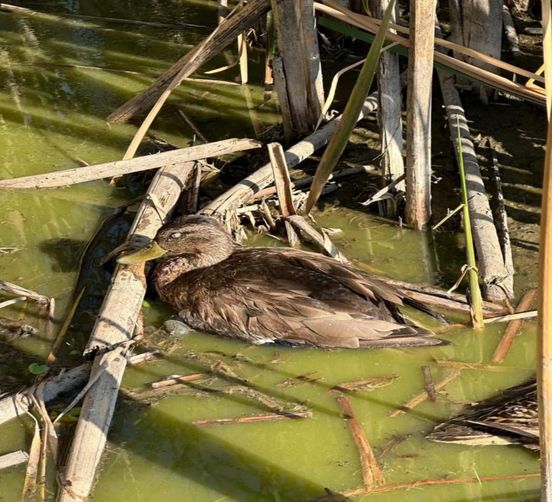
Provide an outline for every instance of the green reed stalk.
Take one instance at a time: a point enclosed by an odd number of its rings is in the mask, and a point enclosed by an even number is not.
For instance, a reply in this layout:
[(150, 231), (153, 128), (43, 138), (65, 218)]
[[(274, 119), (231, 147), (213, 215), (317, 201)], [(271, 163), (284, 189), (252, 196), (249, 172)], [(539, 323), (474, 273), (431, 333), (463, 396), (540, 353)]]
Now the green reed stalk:
[(479, 284), (474, 245), (471, 227), (471, 223), (468, 204), (467, 186), (464, 165), (464, 160), (462, 146), (462, 140), (459, 119), (457, 115), (457, 129), (458, 133), (457, 148), (458, 162), (461, 182), (462, 204), (465, 238), (467, 264), (469, 268), (468, 273), (470, 292), (470, 296), (472, 311), (472, 321), (474, 328), (479, 328), (483, 327), (482, 297)]

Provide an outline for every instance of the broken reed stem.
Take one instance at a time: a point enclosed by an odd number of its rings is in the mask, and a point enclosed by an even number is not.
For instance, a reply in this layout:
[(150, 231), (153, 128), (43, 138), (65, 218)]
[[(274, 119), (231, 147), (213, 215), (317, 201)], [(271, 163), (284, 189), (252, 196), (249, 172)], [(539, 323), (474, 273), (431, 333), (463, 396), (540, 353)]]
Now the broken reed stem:
[(18, 465), (27, 461), (30, 456), (24, 451), (20, 450), (0, 455), (0, 471), (7, 468)]
[[(429, 398), (429, 394), (425, 391), (424, 391), (409, 400), (398, 408), (391, 412), (389, 416), (394, 417), (402, 415), (411, 410)], [(454, 368), (450, 373), (437, 383), (434, 386), (436, 392), (442, 389), (448, 384), (459, 376), (462, 372), (462, 368)]]
[(485, 482), (504, 481), (526, 479), (536, 478), (540, 477), (540, 473), (526, 473), (500, 476), (489, 476), (466, 478), (444, 479), (429, 479), (419, 480), (409, 483), (404, 483), (388, 484), (372, 489), (367, 489), (363, 487), (343, 492), (344, 496), (351, 497), (372, 494), (394, 491), (404, 491), (429, 486), (443, 485), (466, 484), (476, 483), (480, 484)]
[(199, 427), (217, 425), (226, 425), (245, 424), (265, 422), (269, 422), (307, 418), (313, 417), (311, 412), (297, 412), (290, 414), (269, 414), (228, 418), (215, 419), (197, 420), (192, 422), (192, 424)]
[(337, 402), (346, 421), (355, 443), (359, 452), (362, 471), (362, 476), (366, 491), (382, 485), (385, 483), (384, 475), (379, 465), (360, 422), (354, 413), (349, 398), (341, 394), (336, 396)]
[(180, 376), (176, 375), (154, 382), (150, 384), (151, 388), (155, 389), (167, 387), (184, 383), (198, 381), (209, 377), (204, 373), (195, 373), (193, 374)]
[(467, 187), (462, 146), (462, 139), (460, 131), (460, 125), (458, 115), (457, 117), (457, 128), (458, 132), (457, 143), (457, 151), (458, 165), (460, 173), (462, 198), (463, 207), (462, 209), (463, 215), (466, 249), (467, 264), (469, 268), (468, 273), (470, 289), (470, 298), (472, 309), (472, 316), (473, 328), (480, 329), (483, 325), (482, 297), (479, 283), (473, 238), (471, 228), (471, 223), (469, 211)]
[[(491, 361), (495, 363), (500, 363), (504, 362), (515, 339), (519, 334), (524, 324), (524, 319), (515, 319), (510, 321), (506, 329), (502, 338), (496, 348)], [(533, 289), (525, 293), (518, 305), (516, 309), (516, 313), (524, 312), (532, 307), (537, 298), (537, 290)]]
[(289, 170), (286, 161), (284, 151), (280, 143), (271, 143), (267, 145), (273, 173), (274, 181), (281, 210), (282, 216), (286, 217), (297, 214), (293, 202), (292, 185), (289, 174)]

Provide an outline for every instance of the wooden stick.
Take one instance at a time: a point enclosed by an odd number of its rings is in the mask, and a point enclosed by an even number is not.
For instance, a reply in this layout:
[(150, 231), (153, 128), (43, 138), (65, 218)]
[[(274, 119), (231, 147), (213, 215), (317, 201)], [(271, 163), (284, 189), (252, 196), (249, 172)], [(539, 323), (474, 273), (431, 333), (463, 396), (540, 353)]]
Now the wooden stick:
[(183, 375), (174, 375), (152, 383), (150, 384), (151, 388), (155, 389), (167, 387), (184, 383), (197, 381), (204, 379), (208, 377), (208, 375), (204, 373), (193, 373), (195, 374)]
[[(424, 391), (409, 400), (399, 408), (390, 413), (389, 417), (394, 417), (405, 414), (408, 411), (414, 408), (429, 398), (429, 394), (425, 391)], [(448, 374), (444, 378), (434, 385), (435, 391), (438, 391), (442, 389), (448, 384), (455, 379), (461, 374), (462, 370), (461, 368), (455, 368)]]
[(417, 229), (422, 229), (426, 227), (431, 217), (431, 128), (427, 125), (431, 123), (432, 83), (432, 72), (427, 69), (433, 67), (435, 10), (436, 6), (435, 0), (413, 0), (410, 13), (411, 25), (408, 65), (407, 108), (406, 211), (407, 223)]
[(354, 413), (349, 398), (343, 395), (337, 395), (336, 399), (338, 404), (350, 430), (360, 455), (360, 460), (362, 471), (362, 476), (364, 483), (365, 489), (369, 490), (382, 485), (385, 483), (384, 475), (377, 461), (360, 422)]
[(215, 425), (226, 425), (245, 424), (265, 422), (270, 422), (294, 419), (307, 418), (313, 417), (311, 412), (298, 412), (291, 414), (269, 414), (228, 418), (199, 420), (193, 421), (192, 424), (199, 427)]
[(0, 470), (2, 470), (13, 466), (20, 465), (28, 460), (29, 456), (26, 452), (20, 450), (9, 453), (0, 456)]
[(470, 478), (442, 479), (429, 479), (419, 480), (409, 483), (401, 483), (389, 484), (368, 490), (364, 487), (362, 487), (344, 492), (344, 496), (351, 497), (380, 493), (394, 491), (406, 491), (413, 489), (429, 486), (465, 484), (472, 484), (470, 483), (480, 484), (485, 482), (504, 481), (536, 478), (540, 477), (540, 473), (526, 473), (500, 476), (479, 476)]
[[(90, 389), (84, 400), (67, 462), (65, 471), (62, 476), (63, 481), (58, 497), (58, 502), (80, 501), (89, 496), (92, 489), (96, 469), (100, 461), (105, 444), (119, 389), (127, 361), (123, 354), (122, 345), (131, 339), (138, 319), (146, 289), (143, 265), (117, 265), (113, 278), (84, 353), (93, 353), (119, 347), (105, 354), (96, 355), (91, 372), (90, 380), (96, 379), (94, 386)], [(154, 238), (159, 228), (165, 223), (181, 192), (193, 170), (193, 162), (165, 167), (157, 172), (149, 187), (146, 200), (142, 202), (129, 233), (130, 240), (135, 239), (139, 236), (141, 240)]]
[(167, 165), (203, 159), (261, 147), (261, 143), (251, 139), (237, 139), (233, 138), (216, 142), (130, 159), (64, 170), (37, 175), (20, 177), (14, 179), (0, 180), (0, 190), (21, 190), (65, 187), (70, 185), (157, 168)]
[[(221, 214), (231, 208), (235, 208), (248, 200), (261, 190), (273, 182), (272, 168), (270, 163), (267, 163), (252, 174), (224, 193), (202, 209), (202, 213), (212, 215), (216, 213)], [(338, 116), (316, 131), (285, 151), (285, 159), (288, 167), (295, 167), (319, 149), (326, 145), (337, 129), (341, 116)], [(377, 93), (373, 93), (366, 100), (358, 118), (359, 121), (377, 109)]]
[(231, 16), (224, 22), (220, 24), (210, 36), (198, 44), (164, 73), (147, 89), (122, 105), (108, 116), (107, 121), (119, 123), (127, 121), (135, 115), (148, 110), (174, 81), (175, 76), (179, 75), (180, 81), (189, 76), (233, 42), (239, 34), (248, 28), (269, 10), (269, 0), (253, 0)]

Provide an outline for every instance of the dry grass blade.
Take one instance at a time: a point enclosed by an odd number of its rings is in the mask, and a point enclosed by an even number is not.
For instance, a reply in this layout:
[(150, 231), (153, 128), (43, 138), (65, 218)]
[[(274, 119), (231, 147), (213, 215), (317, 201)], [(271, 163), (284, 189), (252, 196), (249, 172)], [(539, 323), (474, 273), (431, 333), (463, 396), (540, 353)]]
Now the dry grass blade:
[(381, 26), (373, 42), (346, 106), (337, 130), (328, 145), (317, 168), (306, 204), (305, 210), (307, 214), (312, 210), (322, 192), (322, 190), (345, 148), (355, 124), (359, 113), (370, 89), (374, 76), (377, 72), (380, 53), (385, 40), (387, 28), (396, 2), (391, 0), (385, 12)]

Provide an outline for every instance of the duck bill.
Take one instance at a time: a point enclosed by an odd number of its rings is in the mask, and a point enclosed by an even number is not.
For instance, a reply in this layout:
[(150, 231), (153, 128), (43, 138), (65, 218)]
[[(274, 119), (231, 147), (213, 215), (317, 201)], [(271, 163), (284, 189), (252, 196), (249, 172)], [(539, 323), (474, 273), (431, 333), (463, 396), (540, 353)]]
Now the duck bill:
[(161, 257), (165, 255), (167, 251), (161, 248), (154, 240), (150, 245), (135, 252), (124, 255), (117, 258), (117, 262), (120, 264), (130, 265), (142, 263)]

